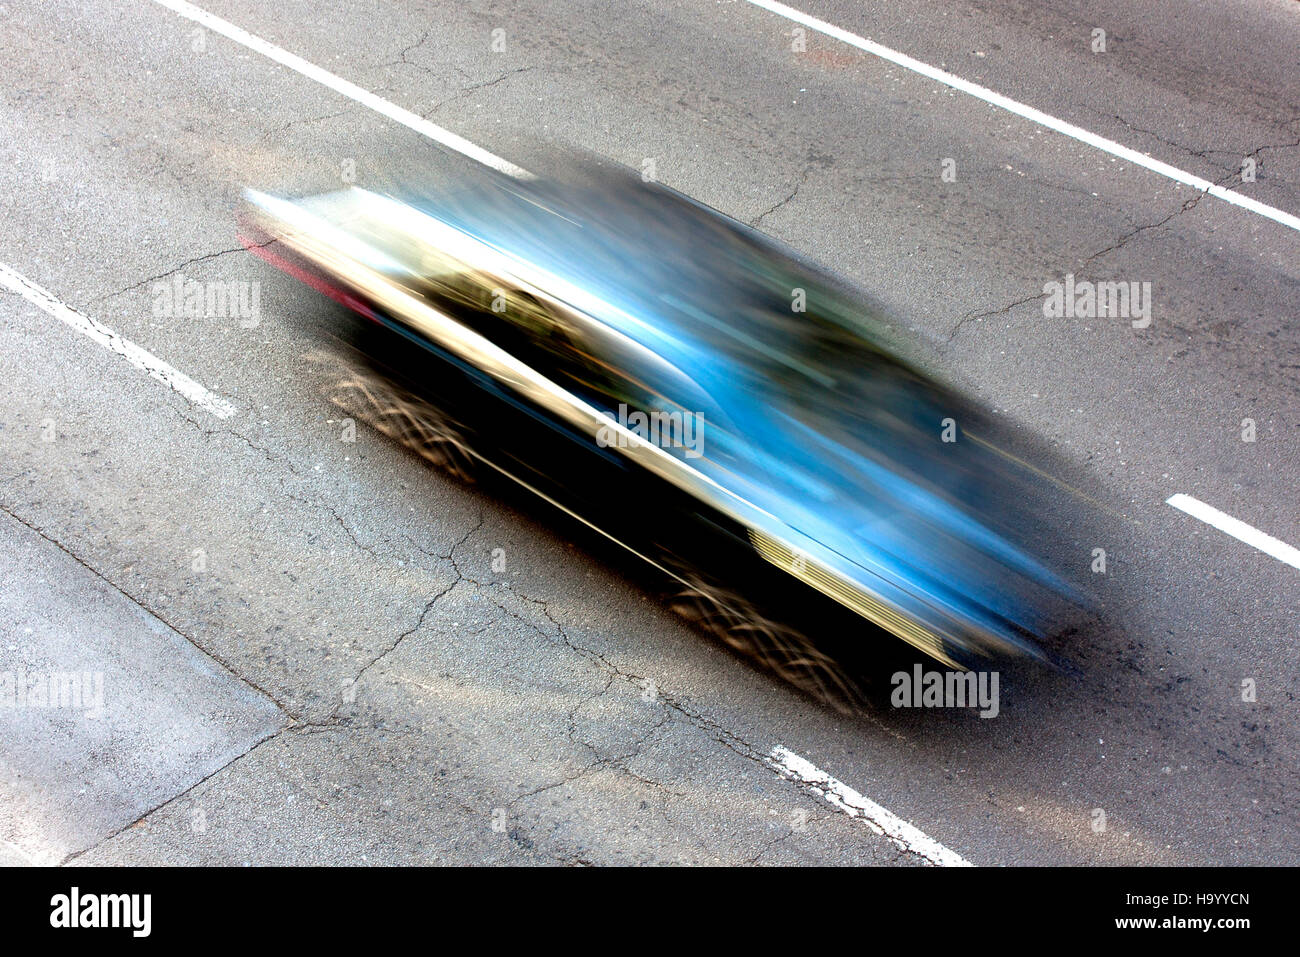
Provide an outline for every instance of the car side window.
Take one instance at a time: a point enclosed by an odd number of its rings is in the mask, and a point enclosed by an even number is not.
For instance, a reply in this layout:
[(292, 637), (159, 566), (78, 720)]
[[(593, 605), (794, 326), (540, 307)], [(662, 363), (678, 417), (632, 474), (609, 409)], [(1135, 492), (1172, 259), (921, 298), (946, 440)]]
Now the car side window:
[(701, 458), (705, 428), (715, 437), (726, 422), (718, 406), (693, 379), (658, 355), (599, 323), (574, 314), (560, 304), (543, 302), (525, 293), (510, 297), (503, 312), (497, 315), (505, 324), (492, 338), (498, 345), (635, 432), (644, 426), (654, 443), (669, 452), (691, 459)]

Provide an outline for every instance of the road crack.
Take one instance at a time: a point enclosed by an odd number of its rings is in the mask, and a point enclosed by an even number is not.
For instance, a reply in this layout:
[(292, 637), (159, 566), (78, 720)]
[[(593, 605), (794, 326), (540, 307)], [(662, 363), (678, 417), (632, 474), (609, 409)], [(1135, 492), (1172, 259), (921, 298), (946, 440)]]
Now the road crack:
[[(113, 292), (105, 293), (88, 300), (79, 309), (84, 310), (95, 304), (119, 297), (148, 284), (163, 280), (193, 265), (225, 256), (234, 253), (246, 251), (246, 247), (241, 244), (240, 246), (205, 254), (188, 259), (177, 266), (162, 273), (152, 276)], [(264, 242), (255, 244), (252, 248), (264, 248), (278, 240), (271, 239)]]

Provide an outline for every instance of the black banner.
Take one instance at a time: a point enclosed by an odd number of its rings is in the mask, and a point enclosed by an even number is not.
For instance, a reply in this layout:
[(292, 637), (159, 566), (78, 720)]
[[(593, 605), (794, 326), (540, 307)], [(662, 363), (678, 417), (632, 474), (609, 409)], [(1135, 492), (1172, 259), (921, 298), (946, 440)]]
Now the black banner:
[(559, 874), (516, 869), (474, 870), (325, 868), (162, 869), (36, 868), (0, 870), (0, 910), (9, 939), (75, 937), (83, 944), (100, 937), (128, 945), (156, 941), (214, 944), (373, 943), (377, 936), (423, 936), (434, 926), (501, 935), (554, 933), (567, 926), (586, 940), (593, 929), (609, 928), (648, 940), (685, 931), (683, 920), (702, 922), (720, 936), (736, 932), (736, 923), (770, 926), (773, 938), (802, 946), (817, 945), (828, 934), (873, 934), (887, 928), (939, 945), (944, 935), (1000, 934), (1049, 932), (1057, 940), (1134, 939), (1178, 944), (1196, 936), (1232, 947), (1262, 929), (1280, 930), (1284, 925), (1276, 885), (1290, 876), (1275, 869), (1196, 868), (1192, 869), (971, 869), (915, 868), (849, 869), (616, 870), (596, 875), (575, 868)]

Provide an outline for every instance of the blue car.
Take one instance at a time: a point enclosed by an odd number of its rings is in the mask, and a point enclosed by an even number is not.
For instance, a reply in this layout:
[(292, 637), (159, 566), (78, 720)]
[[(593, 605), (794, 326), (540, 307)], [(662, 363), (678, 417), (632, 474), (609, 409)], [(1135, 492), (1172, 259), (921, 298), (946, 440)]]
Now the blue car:
[(806, 688), (849, 685), (818, 638), (790, 643), (762, 603), (781, 593), (784, 610), (836, 611), (833, 642), (868, 648), (886, 631), (954, 669), (1007, 658), (1045, 659), (1040, 640), (1089, 603), (1069, 576), (1053, 569), (1089, 561), (1088, 543), (1066, 513), (1079, 498), (1011, 451), (988, 415), (921, 370), (905, 337), (877, 306), (752, 229), (680, 194), (605, 164), (583, 163), (554, 176), (526, 179), (491, 173), (439, 177), (438, 183), (337, 191), (293, 200), (249, 189), (242, 231), (250, 249), (371, 321), (386, 344), (363, 389), (387, 426), (465, 473), (484, 468), (512, 480), (650, 563), (711, 603), (731, 641)]

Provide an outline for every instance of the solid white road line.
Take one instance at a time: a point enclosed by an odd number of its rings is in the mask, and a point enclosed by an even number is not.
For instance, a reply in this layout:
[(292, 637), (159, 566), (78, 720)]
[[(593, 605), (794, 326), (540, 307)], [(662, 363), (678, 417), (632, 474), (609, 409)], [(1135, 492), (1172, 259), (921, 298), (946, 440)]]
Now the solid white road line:
[(435, 124), (364, 89), (184, 0), (154, 0), (159, 4), (289, 68), (425, 136), (478, 162), (511, 176), (526, 178), (532, 174), (448, 130)]
[(1168, 504), (1273, 557), (1295, 568), (1300, 569), (1300, 551), (1293, 547), (1211, 506), (1183, 493), (1177, 493), (1166, 500)]
[(0, 284), (23, 297), (43, 310), (89, 338), (124, 358), (131, 364), (169, 387), (199, 407), (222, 419), (231, 418), (236, 412), (235, 406), (210, 391), (192, 379), (137, 345), (125, 339), (99, 322), (78, 312), (60, 301), (47, 290), (31, 281), (4, 264), (0, 262)]
[(1059, 133), (1264, 217), (1294, 230), (1300, 231), (1300, 218), (1186, 172), (1119, 143), (1100, 136), (941, 69), (934, 67), (773, 0), (746, 0), (751, 4), (838, 40)]
[(807, 786), (820, 794), (835, 807), (852, 817), (863, 819), (872, 830), (888, 837), (901, 849), (918, 855), (936, 865), (966, 867), (973, 866), (970, 862), (883, 807), (871, 801), (852, 788), (818, 768), (810, 762), (784, 747), (778, 746), (773, 749), (767, 761), (784, 776)]

